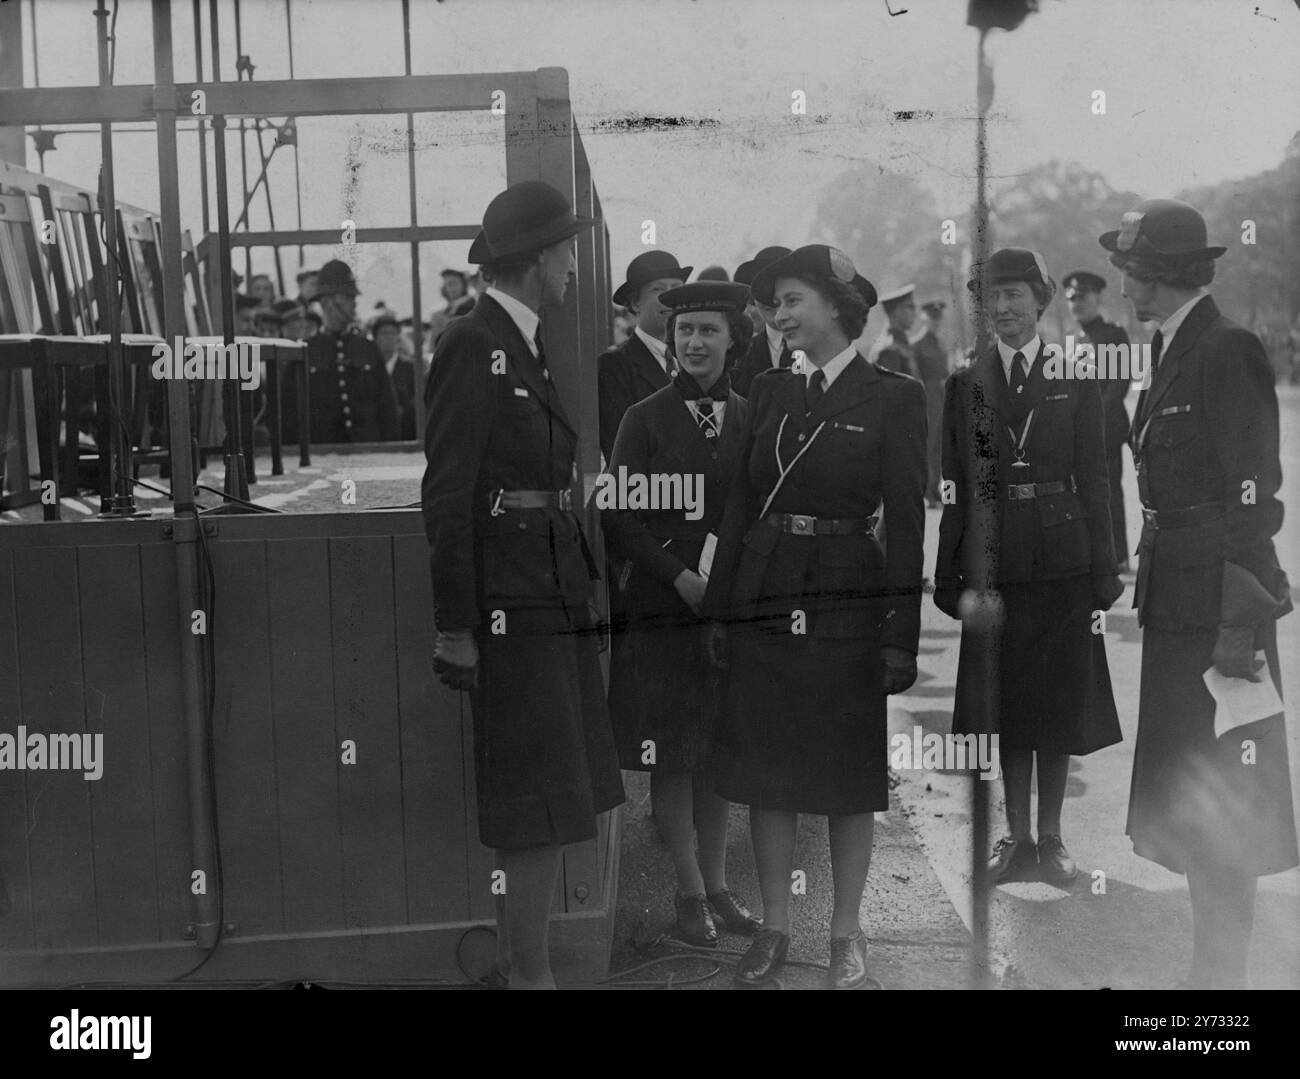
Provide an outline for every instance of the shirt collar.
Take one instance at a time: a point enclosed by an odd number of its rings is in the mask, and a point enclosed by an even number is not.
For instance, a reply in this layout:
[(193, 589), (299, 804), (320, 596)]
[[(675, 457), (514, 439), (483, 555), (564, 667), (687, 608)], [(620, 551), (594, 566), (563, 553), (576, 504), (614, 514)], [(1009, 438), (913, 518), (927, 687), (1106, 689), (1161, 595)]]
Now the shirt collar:
[(1160, 327), (1162, 338), (1162, 353), (1168, 355), (1173, 338), (1196, 304), (1200, 302), (1209, 293), (1202, 288), (1194, 297), (1171, 314)]
[(1019, 352), (1023, 354), (1031, 366), (1035, 360), (1041, 348), (1041, 339), (1036, 332), (1034, 337), (1024, 345), (1019, 348), (1013, 348), (999, 338), (997, 346), (1004, 374), (1009, 383), (1015, 354)]
[[(833, 382), (844, 370), (857, 354), (855, 346), (850, 344), (847, 348), (827, 362), (821, 369), (825, 377), (823, 391), (828, 390)], [(806, 379), (811, 383), (812, 373), (818, 369), (815, 365), (805, 359), (803, 373)]]
[(765, 323), (764, 328), (770, 354), (773, 358), (774, 364), (778, 363), (784, 344), (784, 338), (782, 332)]
[(485, 289), (485, 295), (492, 297), (506, 312), (516, 324), (533, 354), (537, 355), (535, 340), (540, 323), (539, 315), (517, 299), (493, 287)]
[(639, 325), (634, 327), (634, 333), (649, 350), (661, 367), (667, 372), (669, 368), (669, 362), (667, 356), (667, 347), (666, 343), (655, 338), (642, 330)]

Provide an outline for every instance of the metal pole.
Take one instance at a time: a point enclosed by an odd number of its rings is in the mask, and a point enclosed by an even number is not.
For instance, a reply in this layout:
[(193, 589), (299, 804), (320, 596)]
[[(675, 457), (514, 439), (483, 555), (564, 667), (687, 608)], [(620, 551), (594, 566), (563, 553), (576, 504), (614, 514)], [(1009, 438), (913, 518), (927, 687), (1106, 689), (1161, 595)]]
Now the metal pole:
[[(183, 628), (175, 635), (181, 663), (182, 709), (187, 738), (187, 769), (192, 869), (204, 872), (207, 886), (194, 897), (197, 946), (212, 948), (219, 938), (221, 881), (215, 842), (215, 824), (210, 747), (203, 677), (203, 639), (189, 631), (194, 610), (199, 609), (197, 529), (204, 526), (195, 511), (189, 416), (189, 384), (181, 379), (167, 381), (174, 518), (173, 534), (178, 590), (178, 625)], [(175, 89), (169, 0), (152, 0), (161, 219), (163, 244), (159, 254), (162, 265), (165, 332), (169, 342), (184, 334), (179, 184), (177, 159)]]
[[(296, 117), (287, 117), (294, 125), (295, 136), (293, 146), (296, 203), (297, 229), (302, 231), (302, 208), (300, 171)], [(287, 56), (290, 81), (294, 76), (292, 20), (291, 13), (291, 0), (285, 0), (285, 9), (287, 32)], [(300, 242), (298, 246), (299, 270), (304, 265), (304, 247)]]
[[(240, 0), (234, 0), (234, 20), (236, 44), (236, 73), (237, 81), (243, 81), (242, 21)], [(239, 119), (241, 179), (243, 193), (248, 193), (247, 142), (247, 132), (245, 118), (242, 114)], [(245, 272), (245, 289), (251, 287), (251, 248), (244, 248)]]
[[(415, 422), (417, 439), (423, 429), (424, 419), (423, 389), (422, 304), (419, 242), (413, 238), (410, 244), (412, 274), (412, 299), (413, 365), (415, 373)], [(416, 162), (415, 161), (414, 114), (407, 112), (408, 179), (410, 223), (413, 229), (418, 223)], [(410, 15), (410, 0), (402, 0), (405, 60), (405, 74), (410, 77), (412, 70)]]
[[(111, 120), (100, 123), (102, 163), (100, 178), (101, 213), (108, 256), (106, 267), (106, 292), (108, 299), (104, 313), (108, 335), (109, 383), (108, 463), (109, 473), (108, 494), (102, 497), (101, 515), (133, 515), (136, 510), (134, 495), (132, 449), (129, 433), (121, 416), (122, 404), (129, 399), (129, 388), (121, 340), (121, 307), (119, 297), (121, 273), (117, 226)], [(111, 85), (108, 20), (110, 13), (103, 0), (99, 0), (96, 8), (99, 79), (101, 88)], [(106, 486), (101, 476), (100, 489), (105, 492)], [(75, 432), (69, 430), (69, 439), (75, 439)]]
[[(205, 236), (210, 230), (209, 184), (208, 176), (207, 136), (204, 118), (201, 114), (198, 119), (198, 142), (200, 162), (200, 182), (203, 232)], [(202, 43), (201, 10), (201, 0), (193, 0), (194, 41), (196, 70), (196, 81), (200, 83), (204, 82), (204, 69)]]

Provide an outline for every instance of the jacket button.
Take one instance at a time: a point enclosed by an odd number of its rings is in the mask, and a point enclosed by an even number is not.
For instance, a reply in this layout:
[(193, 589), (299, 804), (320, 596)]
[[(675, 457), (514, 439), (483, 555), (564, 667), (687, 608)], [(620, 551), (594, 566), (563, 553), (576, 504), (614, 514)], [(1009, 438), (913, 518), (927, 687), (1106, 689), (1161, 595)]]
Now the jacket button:
[(527, 526), (525, 522), (521, 521), (518, 525), (518, 530), (526, 530)]
[(716, 461), (717, 460), (719, 455), (715, 452), (711, 454), (711, 459)]
[(805, 441), (806, 435), (802, 432), (797, 435), (797, 441), (803, 443), (801, 442)]
[(348, 401), (348, 396), (346, 392), (340, 395), (341, 401), (346, 402)]
[(342, 411), (345, 416), (350, 414), (350, 407), (344, 404)]
[(345, 419), (344, 423), (345, 427), (350, 429), (352, 427), (352, 423), (350, 419)]

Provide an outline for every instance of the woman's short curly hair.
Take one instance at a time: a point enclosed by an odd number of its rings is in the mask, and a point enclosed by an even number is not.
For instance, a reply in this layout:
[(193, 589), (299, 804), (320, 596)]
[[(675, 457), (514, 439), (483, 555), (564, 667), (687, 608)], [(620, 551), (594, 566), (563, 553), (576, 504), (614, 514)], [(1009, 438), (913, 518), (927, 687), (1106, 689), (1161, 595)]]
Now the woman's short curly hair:
[(1110, 256), (1110, 263), (1144, 284), (1160, 283), (1176, 289), (1196, 289), (1211, 284), (1215, 275), (1215, 261), (1210, 258), (1174, 259), (1161, 259), (1116, 252)]
[[(753, 324), (748, 314), (744, 309), (729, 308), (719, 313), (724, 313), (731, 340), (726, 353), (724, 369), (731, 371), (738, 360), (748, 349), (753, 333)], [(668, 354), (676, 359), (674, 344), (676, 324), (678, 313), (674, 312), (668, 319), (666, 331), (666, 342)]]
[(866, 300), (853, 286), (835, 277), (815, 275), (790, 275), (815, 291), (829, 304), (838, 310), (837, 322), (849, 341), (854, 341), (861, 335), (866, 324), (871, 305)]

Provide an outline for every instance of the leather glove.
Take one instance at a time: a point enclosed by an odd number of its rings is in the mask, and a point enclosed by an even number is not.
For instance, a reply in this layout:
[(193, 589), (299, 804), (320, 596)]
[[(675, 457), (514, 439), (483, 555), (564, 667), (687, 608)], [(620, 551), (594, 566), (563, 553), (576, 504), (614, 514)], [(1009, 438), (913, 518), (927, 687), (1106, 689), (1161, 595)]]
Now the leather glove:
[(478, 673), (479, 653), (471, 630), (438, 631), (435, 643), (433, 666), (441, 681), (452, 689), (463, 690), (476, 688), (478, 683)]
[(962, 588), (942, 587), (936, 587), (934, 594), (934, 602), (939, 610), (951, 618), (960, 619), (959, 605), (962, 594)]
[(1263, 661), (1255, 660), (1255, 626), (1220, 626), (1219, 633), (1211, 658), (1214, 667), (1224, 676), (1245, 679), (1252, 682), (1261, 682), (1261, 676), (1257, 673), (1264, 665)]
[(1100, 575), (1092, 577), (1092, 585), (1094, 609), (1104, 611), (1109, 610), (1114, 603), (1124, 593), (1124, 585), (1118, 575)]
[(714, 622), (708, 625), (705, 631), (705, 639), (706, 653), (713, 666), (720, 669), (725, 669), (728, 665), (727, 655), (728, 647), (728, 630), (724, 623)]
[(884, 646), (881, 651), (884, 664), (884, 688), (887, 695), (902, 693), (915, 683), (917, 676), (916, 657), (906, 650), (896, 646)]

